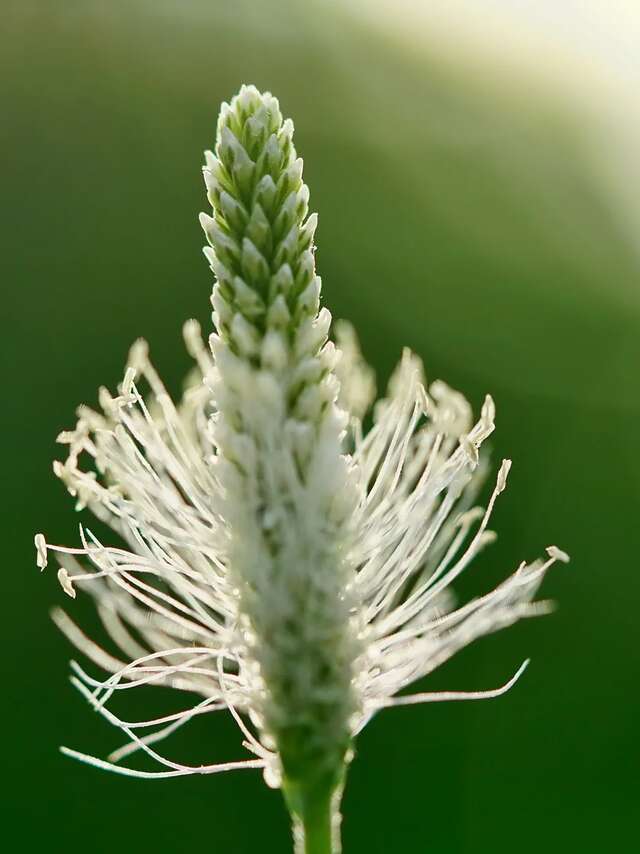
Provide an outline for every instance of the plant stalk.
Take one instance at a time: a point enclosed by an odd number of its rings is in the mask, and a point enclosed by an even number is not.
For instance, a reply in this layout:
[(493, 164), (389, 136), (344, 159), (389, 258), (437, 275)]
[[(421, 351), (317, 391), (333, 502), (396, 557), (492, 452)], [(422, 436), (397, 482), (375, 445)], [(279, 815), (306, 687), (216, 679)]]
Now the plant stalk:
[(294, 845), (295, 854), (341, 854), (340, 824), (341, 820), (339, 809), (342, 793), (342, 785), (333, 791), (326, 791), (321, 793), (316, 790), (313, 797), (305, 797), (296, 809), (292, 809)]
[(329, 797), (309, 809), (303, 817), (302, 824), (302, 830), (304, 838), (304, 854), (338, 854), (341, 849), (339, 837), (339, 831), (338, 820), (334, 821), (333, 809), (333, 798)]

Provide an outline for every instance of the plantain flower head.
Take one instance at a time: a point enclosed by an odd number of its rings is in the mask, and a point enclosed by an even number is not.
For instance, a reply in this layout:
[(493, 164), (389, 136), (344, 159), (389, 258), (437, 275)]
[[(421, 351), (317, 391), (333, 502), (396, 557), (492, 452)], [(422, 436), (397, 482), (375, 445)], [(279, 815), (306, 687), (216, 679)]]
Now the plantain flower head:
[[(77, 548), (49, 545), (41, 533), (34, 540), (41, 569), (54, 552), (62, 589), (73, 599), (78, 590), (91, 596), (113, 645), (108, 650), (90, 640), (67, 614), (56, 609), (53, 619), (73, 643), (108, 675), (98, 678), (73, 661), (73, 683), (95, 709), (126, 736), (127, 742), (105, 761), (64, 747), (64, 753), (94, 765), (138, 777), (166, 777), (260, 767), (270, 786), (282, 787), (293, 818), (300, 852), (309, 827), (326, 812), (337, 851), (337, 804), (356, 733), (383, 707), (416, 702), (496, 696), (512, 685), (524, 667), (502, 688), (482, 693), (398, 694), (475, 639), (549, 607), (532, 600), (549, 566), (568, 557), (552, 546), (544, 559), (524, 563), (495, 590), (455, 608), (450, 587), (494, 535), (487, 526), (495, 501), (506, 485), (511, 461), (503, 460), (486, 510), (474, 504), (488, 467), (480, 446), (494, 430), (494, 403), (487, 397), (476, 419), (464, 397), (439, 380), (427, 385), (419, 358), (405, 351), (384, 398), (374, 406), (370, 429), (363, 428), (376, 386), (351, 327), (341, 323), (330, 340), (331, 315), (320, 303), (321, 287), (314, 260), (317, 215), (308, 211), (309, 194), (293, 141), (293, 126), (273, 96), (246, 85), (220, 112), (215, 151), (206, 153), (204, 176), (212, 212), (200, 216), (209, 246), (204, 251), (215, 276), (212, 298), (214, 331), (205, 345), (196, 321), (187, 322), (183, 337), (195, 363), (180, 401), (173, 402), (153, 366), (143, 340), (134, 344), (116, 396), (101, 388), (99, 412), (80, 406), (76, 428), (59, 436), (69, 455), (53, 467), (81, 509), (86, 507), (115, 533), (107, 544), (82, 524)], [(248, 758), (190, 766), (160, 754), (155, 745), (196, 716), (226, 710), (237, 722)], [(122, 719), (111, 708), (115, 694), (149, 686), (172, 686), (192, 698), (182, 711), (135, 722)], [(121, 761), (140, 751), (155, 759), (157, 771), (140, 770)]]

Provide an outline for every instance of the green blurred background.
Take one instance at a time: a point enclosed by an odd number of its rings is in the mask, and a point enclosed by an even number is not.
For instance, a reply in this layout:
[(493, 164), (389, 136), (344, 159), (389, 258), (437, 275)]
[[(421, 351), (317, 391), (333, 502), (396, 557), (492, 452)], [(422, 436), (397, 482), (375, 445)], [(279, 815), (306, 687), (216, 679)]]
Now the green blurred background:
[[(32, 535), (42, 529), (52, 542), (75, 543), (78, 521), (69, 498), (51, 473), (57, 431), (73, 424), (76, 403), (95, 401), (98, 384), (116, 385), (131, 341), (143, 334), (169, 387), (177, 391), (188, 363), (181, 341), (180, 324), (191, 315), (208, 327), (210, 280), (196, 214), (206, 206), (200, 171), (203, 148), (212, 146), (217, 108), (246, 81), (278, 94), (285, 114), (293, 116), (314, 207), (320, 214), (318, 265), (332, 313), (353, 320), (382, 385), (405, 343), (424, 356), (429, 378), (441, 377), (478, 402), (490, 390), (499, 408), (494, 454), (515, 459), (510, 485), (493, 518), (501, 537), (460, 584), (465, 596), (483, 591), (552, 542), (572, 553), (572, 565), (554, 570), (543, 591), (561, 606), (554, 615), (481, 641), (432, 676), (422, 688), (476, 689), (499, 685), (528, 654), (533, 663), (517, 688), (499, 701), (393, 709), (375, 719), (360, 738), (344, 801), (344, 852), (507, 852), (632, 850), (637, 833), (638, 805), (640, 466), (638, 451), (640, 312), (639, 259), (590, 166), (585, 126), (564, 104), (513, 80), (508, 92), (441, 51), (410, 49), (336, 3), (175, 0), (1, 2), (0, 40), (2, 334), (4, 479), (3, 748), (2, 832), (24, 851), (289, 851), (289, 828), (279, 794), (266, 789), (258, 773), (152, 782), (128, 780), (75, 764), (56, 753), (61, 743), (102, 756), (121, 742), (65, 682), (70, 648), (51, 625), (46, 611), (64, 598), (53, 573), (37, 574)], [(231, 719), (198, 720), (169, 746), (172, 755), (201, 763), (240, 756), (239, 738)], [(180, 698), (158, 690), (154, 711), (181, 707)], [(96, 622), (90, 610), (79, 600), (70, 608), (89, 629)], [(129, 717), (142, 712), (148, 696), (126, 707)]]

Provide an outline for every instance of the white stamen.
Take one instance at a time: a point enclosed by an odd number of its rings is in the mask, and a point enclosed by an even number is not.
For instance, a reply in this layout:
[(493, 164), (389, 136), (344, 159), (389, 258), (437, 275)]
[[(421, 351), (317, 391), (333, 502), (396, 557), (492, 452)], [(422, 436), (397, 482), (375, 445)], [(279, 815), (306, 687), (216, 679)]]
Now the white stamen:
[(76, 597), (76, 592), (73, 586), (72, 581), (67, 571), (63, 566), (58, 570), (57, 577), (64, 591), (70, 598), (75, 599)]
[(547, 553), (553, 560), (557, 560), (566, 563), (570, 563), (570, 558), (568, 554), (555, 546), (550, 546), (545, 549)]
[(465, 700), (476, 700), (496, 698), (508, 692), (516, 683), (524, 672), (531, 660), (526, 659), (511, 678), (499, 688), (481, 691), (465, 692), (441, 692), (431, 693), (427, 692), (390, 698), (377, 704), (379, 708), (434, 702), (443, 702)]
[(505, 459), (502, 463), (500, 469), (498, 473), (497, 482), (497, 491), (499, 495), (506, 487), (507, 478), (513, 462), (509, 459)]
[(226, 771), (247, 769), (261, 769), (265, 767), (264, 761), (259, 759), (255, 760), (248, 760), (199, 766), (185, 766), (178, 770), (159, 772), (147, 772), (123, 767), (77, 751), (61, 745), (60, 750), (64, 755), (97, 768), (114, 772), (120, 775), (145, 779), (159, 779), (196, 774), (213, 774)]
[(36, 550), (37, 562), (37, 566), (41, 571), (45, 569), (48, 563), (47, 554), (47, 546), (45, 538), (43, 534), (39, 533), (34, 536), (34, 542)]

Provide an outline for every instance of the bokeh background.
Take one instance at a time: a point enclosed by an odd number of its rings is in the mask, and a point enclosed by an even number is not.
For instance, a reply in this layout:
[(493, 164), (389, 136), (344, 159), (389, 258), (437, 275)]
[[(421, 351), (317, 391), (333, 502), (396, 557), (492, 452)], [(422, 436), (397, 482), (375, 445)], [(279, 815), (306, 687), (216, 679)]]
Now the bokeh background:
[[(130, 342), (145, 335), (162, 374), (176, 392), (187, 365), (179, 328), (189, 315), (208, 325), (210, 280), (196, 214), (206, 206), (200, 171), (203, 148), (212, 146), (217, 107), (246, 81), (274, 91), (296, 123), (297, 142), (320, 221), (318, 262), (327, 306), (355, 323), (382, 386), (405, 343), (424, 356), (429, 378), (441, 377), (478, 402), (490, 390), (499, 410), (493, 453), (515, 459), (510, 485), (493, 518), (501, 537), (460, 584), (462, 595), (480, 593), (552, 542), (572, 553), (572, 565), (554, 570), (543, 591), (559, 603), (557, 614), (481, 641), (432, 676), (422, 688), (476, 689), (498, 686), (528, 654), (533, 662), (517, 689), (498, 701), (402, 708), (377, 717), (360, 738), (344, 801), (345, 852), (507, 852), (632, 850), (637, 837), (639, 754), (640, 453), (640, 272), (634, 101), (615, 84), (616, 41), (596, 51), (610, 37), (588, 13), (594, 3), (563, 3), (563, 17), (513, 23), (513, 4), (487, 3), (487, 15), (465, 16), (464, 5), (419, 3), (169, 0), (3, 0), (0, 6), (1, 317), (4, 577), (2, 591), (3, 838), (26, 851), (289, 851), (289, 825), (278, 793), (266, 789), (258, 773), (147, 782), (111, 776), (66, 760), (56, 752), (61, 743), (103, 756), (120, 741), (65, 682), (70, 648), (48, 620), (48, 608), (65, 600), (53, 573), (37, 574), (32, 535), (42, 529), (53, 542), (74, 543), (78, 521), (70, 499), (50, 472), (58, 430), (72, 425), (76, 403), (95, 401), (98, 384), (116, 387)], [(197, 721), (172, 744), (173, 755), (204, 762), (240, 756), (234, 722), (222, 718)], [(181, 708), (180, 699), (158, 689), (154, 709)], [(640, 36), (619, 19), (626, 46), (640, 55)], [(79, 600), (70, 608), (90, 628), (95, 618)], [(144, 711), (133, 697), (128, 715)]]

